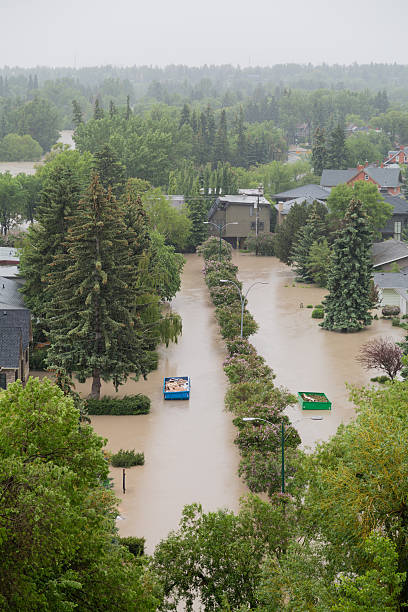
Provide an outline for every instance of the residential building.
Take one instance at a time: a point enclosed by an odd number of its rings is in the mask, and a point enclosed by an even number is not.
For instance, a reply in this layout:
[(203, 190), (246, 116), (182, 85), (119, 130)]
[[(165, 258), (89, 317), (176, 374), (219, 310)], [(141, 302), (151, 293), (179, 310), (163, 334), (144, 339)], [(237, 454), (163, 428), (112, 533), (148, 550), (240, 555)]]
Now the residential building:
[(184, 195), (165, 195), (165, 197), (173, 208), (180, 211), (184, 208), (185, 204), (185, 199)]
[[(251, 195), (239, 194), (237, 195), (231, 195), (219, 196), (211, 208), (208, 214), (208, 221), (219, 227), (225, 227), (222, 231), (222, 237), (227, 241), (237, 248), (242, 245), (245, 238), (249, 235), (262, 233), (270, 231), (271, 216), (271, 204), (263, 195)], [(219, 231), (213, 225), (209, 225), (210, 234), (219, 235)]]
[(14, 308), (10, 306), (1, 305), (0, 314), (0, 388), (6, 389), (9, 384), (19, 379), (25, 383), (29, 374), (29, 344), (32, 339), (31, 318), (29, 310), (24, 308)]
[(14, 278), (18, 276), (19, 271), (18, 269), (20, 256), (18, 250), (14, 248), (10, 247), (0, 247), (0, 277)]
[(401, 314), (406, 315), (408, 312), (408, 273), (399, 272), (399, 273), (384, 272), (382, 273), (375, 273), (373, 277), (374, 283), (377, 287), (379, 291), (380, 303), (381, 306), (391, 305), (400, 307)]
[(277, 212), (276, 224), (279, 225), (283, 222), (286, 216), (290, 211), (291, 208), (296, 204), (301, 204), (305, 203), (308, 205), (312, 204), (315, 202), (317, 202), (325, 205), (327, 203), (322, 200), (314, 198), (308, 196), (306, 197), (300, 197), (290, 200), (284, 201), (280, 201), (276, 204), (274, 206)]
[(408, 201), (398, 196), (391, 196), (387, 194), (382, 194), (385, 201), (393, 207), (392, 217), (387, 222), (385, 226), (380, 230), (382, 236), (385, 240), (392, 238), (398, 241), (402, 239), (402, 234), (408, 225)]
[(384, 271), (389, 270), (396, 264), (400, 268), (404, 268), (408, 266), (408, 245), (404, 242), (392, 239), (381, 242), (373, 243), (371, 250), (371, 255), (373, 268), (377, 271), (384, 270)]
[(401, 171), (399, 167), (370, 166), (368, 165), (358, 165), (356, 169), (339, 170), (335, 169), (324, 169), (321, 178), (320, 185), (325, 188), (330, 190), (334, 187), (340, 184), (345, 184), (352, 185), (359, 180), (363, 180), (375, 184), (381, 193), (386, 193), (390, 195), (399, 195), (401, 190), (402, 180)]
[(384, 166), (397, 165), (408, 165), (408, 146), (401, 145), (398, 149), (388, 151), (388, 155), (384, 161)]

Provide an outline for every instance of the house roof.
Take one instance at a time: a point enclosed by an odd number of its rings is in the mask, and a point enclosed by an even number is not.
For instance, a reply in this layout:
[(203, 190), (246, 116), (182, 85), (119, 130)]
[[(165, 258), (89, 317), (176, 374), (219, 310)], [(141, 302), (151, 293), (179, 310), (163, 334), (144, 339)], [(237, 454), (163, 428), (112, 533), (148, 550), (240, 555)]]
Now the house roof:
[(18, 368), (19, 366), (22, 332), (21, 328), (12, 327), (0, 330), (0, 367), (9, 368)]
[(320, 185), (326, 187), (333, 187), (339, 184), (346, 183), (356, 175), (358, 171), (357, 169), (338, 170), (336, 169), (323, 169)]
[(282, 215), (287, 215), (292, 207), (296, 204), (301, 204), (305, 203), (308, 205), (313, 204), (313, 202), (318, 202), (325, 205), (326, 203), (322, 200), (317, 199), (310, 197), (301, 197), (289, 200), (275, 204), (274, 206), (277, 211)]
[(383, 289), (408, 289), (408, 273), (404, 273), (400, 272), (396, 273), (386, 272), (378, 272), (373, 275), (374, 279), (374, 284)]
[(11, 306), (15, 308), (24, 308), (23, 295), (18, 291), (21, 285), (18, 281), (3, 277), (0, 276), (0, 311), (3, 306)]
[(385, 201), (393, 206), (393, 214), (408, 214), (408, 201), (398, 196), (394, 196), (387, 194), (381, 194)]
[(260, 206), (266, 206), (270, 207), (270, 203), (265, 197), (261, 196), (261, 197), (242, 194), (236, 195), (229, 195), (219, 196), (210, 209), (208, 213), (208, 219), (210, 220), (213, 216), (216, 211), (219, 207), (224, 207), (235, 204), (235, 205), (252, 206), (258, 205), (258, 201)]
[(373, 243), (371, 250), (372, 262), (374, 268), (408, 257), (408, 246), (403, 242), (392, 239), (383, 242)]
[(333, 187), (343, 183), (347, 183), (361, 171), (363, 171), (382, 187), (397, 187), (401, 185), (401, 172), (399, 167), (382, 167), (368, 166), (361, 169), (356, 168), (344, 170), (332, 169), (324, 169), (322, 175), (320, 183), (321, 186), (329, 187)]
[(303, 198), (303, 200), (310, 198), (314, 200), (318, 199), (322, 200), (326, 200), (331, 193), (325, 188), (315, 184), (308, 184), (302, 186), (279, 193), (274, 195), (273, 198), (277, 200), (291, 200), (299, 198)]
[(10, 247), (0, 247), (0, 261), (14, 262), (18, 265), (20, 257), (18, 250), (14, 248)]
[(30, 310), (23, 308), (16, 308), (6, 305), (1, 305), (0, 310), (0, 338), (10, 329), (21, 329), (23, 350), (29, 345), (31, 333), (31, 321)]

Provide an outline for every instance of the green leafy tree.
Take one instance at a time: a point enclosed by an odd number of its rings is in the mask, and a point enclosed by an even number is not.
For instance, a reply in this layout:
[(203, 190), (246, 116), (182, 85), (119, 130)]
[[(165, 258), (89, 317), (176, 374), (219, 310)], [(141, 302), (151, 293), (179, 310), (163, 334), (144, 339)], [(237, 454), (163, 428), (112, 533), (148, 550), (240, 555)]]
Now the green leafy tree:
[(96, 175), (73, 215), (66, 239), (66, 253), (55, 256), (50, 281), (52, 297), (47, 319), (50, 329), (51, 346), (48, 355), (49, 365), (65, 370), (69, 374), (76, 373), (82, 382), (91, 375), (92, 379), (91, 397), (100, 398), (101, 380), (113, 380), (116, 388), (125, 381), (130, 373), (137, 375), (146, 372), (142, 349), (141, 330), (137, 325), (137, 312), (136, 301), (138, 285), (138, 262), (131, 245), (137, 238), (131, 229), (126, 227), (123, 210), (110, 193), (106, 195)]
[(6, 235), (14, 223), (18, 220), (19, 216), (24, 217), (25, 193), (18, 179), (13, 177), (9, 172), (0, 173), (0, 234)]
[(161, 299), (171, 301), (179, 290), (181, 285), (181, 273), (183, 269), (185, 261), (183, 255), (175, 252), (174, 247), (165, 244), (164, 236), (154, 230), (151, 234), (151, 247), (149, 259), (149, 275), (152, 280), (155, 291)]
[(73, 111), (72, 118), (72, 122), (74, 126), (76, 130), (80, 124), (83, 123), (83, 115), (82, 110), (77, 100), (73, 100), (72, 103)]
[(32, 223), (33, 223), (37, 206), (39, 202), (41, 187), (42, 183), (39, 174), (29, 175), (23, 173), (19, 173), (17, 178), (24, 192), (24, 218)]
[(25, 104), (19, 108), (16, 114), (16, 120), (17, 130), (20, 135), (28, 134), (38, 143), (44, 151), (49, 151), (58, 139), (60, 126), (57, 109), (54, 104), (46, 100), (36, 97), (35, 99)]
[(342, 169), (347, 167), (347, 156), (346, 141), (344, 127), (339, 123), (330, 133), (328, 138), (327, 145), (326, 167), (336, 169)]
[(371, 320), (370, 310), (372, 306), (370, 297), (371, 265), (370, 255), (371, 241), (371, 234), (368, 224), (367, 216), (361, 201), (353, 199), (350, 203), (345, 215), (343, 228), (339, 230), (333, 246), (327, 285), (330, 293), (325, 299), (325, 318), (321, 325), (324, 329), (334, 331), (357, 331), (370, 324)]
[(160, 189), (152, 189), (142, 195), (143, 205), (148, 215), (150, 226), (152, 230), (156, 230), (164, 236), (167, 244), (173, 245), (177, 251), (181, 251), (185, 250), (189, 244), (191, 228), (191, 221), (188, 216), (186, 210), (178, 210), (173, 208)]
[(314, 134), (312, 152), (312, 164), (315, 175), (321, 176), (326, 163), (327, 154), (324, 129), (319, 127), (318, 127)]
[(298, 232), (296, 241), (293, 247), (291, 255), (291, 261), (298, 278), (305, 282), (312, 282), (313, 278), (310, 266), (310, 252), (314, 242), (323, 238), (326, 231), (325, 218), (327, 212), (325, 208), (314, 203), (309, 207), (307, 220), (305, 225)]
[(43, 151), (39, 143), (34, 140), (31, 136), (27, 134), (23, 136), (17, 134), (9, 133), (4, 137), (0, 143), (0, 161), (35, 161), (39, 160), (43, 152)]
[(393, 209), (391, 205), (387, 203), (379, 192), (375, 184), (365, 181), (357, 181), (352, 185), (340, 184), (332, 189), (328, 199), (327, 204), (331, 217), (337, 221), (343, 220), (352, 198), (360, 200), (368, 220), (369, 226), (374, 236), (378, 236), (379, 230), (384, 227), (388, 219), (391, 217)]
[(86, 611), (120, 609), (130, 612), (136, 609), (152, 612), (161, 604), (160, 588), (142, 560), (136, 560), (120, 543), (115, 526), (115, 519), (118, 513), (113, 493), (101, 485), (108, 477), (108, 465), (102, 453), (103, 440), (95, 434), (91, 426), (80, 421), (80, 414), (72, 399), (50, 381), (30, 378), (25, 387), (18, 381), (0, 395), (0, 490), (1, 496), (0, 550), (2, 561), (0, 569), (0, 606), (5, 610), (28, 612), (35, 610), (72, 610), (77, 608)]

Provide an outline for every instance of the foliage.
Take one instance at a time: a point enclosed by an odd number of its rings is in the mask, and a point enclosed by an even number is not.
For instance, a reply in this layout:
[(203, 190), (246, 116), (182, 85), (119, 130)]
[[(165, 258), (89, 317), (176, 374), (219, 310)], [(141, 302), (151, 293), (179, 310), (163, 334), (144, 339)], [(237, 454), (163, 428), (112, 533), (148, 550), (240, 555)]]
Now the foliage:
[(166, 244), (172, 245), (178, 251), (182, 251), (186, 250), (190, 239), (191, 223), (186, 210), (178, 210), (173, 208), (160, 189), (153, 189), (146, 192), (142, 195), (142, 199), (143, 205), (148, 215), (149, 223), (150, 228), (162, 234), (165, 238)]
[[(218, 306), (216, 309), (216, 316), (219, 324), (222, 337), (230, 339), (234, 338), (240, 332), (241, 318), (241, 309), (239, 304), (239, 308), (232, 306)], [(244, 310), (243, 317), (243, 337), (247, 338), (258, 330), (258, 325), (250, 313), (246, 310)]]
[(194, 600), (197, 596), (206, 610), (227, 609), (239, 610), (244, 604), (254, 610), (257, 604), (256, 587), (259, 581), (262, 563), (266, 555), (275, 556), (281, 554), (291, 530), (291, 521), (282, 519), (283, 513), (282, 504), (278, 501), (271, 505), (254, 497), (241, 501), (241, 507), (237, 516), (227, 509), (205, 514), (201, 506), (196, 504), (184, 508), (178, 531), (172, 533), (157, 546), (153, 560), (153, 566), (164, 586), (164, 590), (167, 601), (177, 603), (183, 602), (187, 611), (192, 611)]
[(256, 350), (254, 346), (248, 342), (248, 340), (244, 338), (237, 337), (230, 340), (227, 340), (226, 344), (229, 355), (232, 356), (236, 354), (245, 355), (256, 355)]
[(377, 235), (380, 229), (384, 227), (387, 221), (391, 217), (392, 211), (392, 206), (385, 201), (379, 192), (375, 184), (365, 181), (356, 181), (353, 186), (342, 184), (338, 185), (332, 189), (328, 198), (327, 203), (331, 216), (338, 220), (344, 219), (347, 210), (350, 202), (353, 198), (361, 201), (362, 207), (366, 213), (370, 228), (374, 235)]
[(333, 247), (328, 282), (329, 295), (324, 299), (325, 309), (325, 318), (321, 325), (324, 329), (347, 332), (360, 330), (371, 322), (370, 311), (371, 307), (370, 294), (371, 270), (370, 250), (371, 244), (371, 237), (366, 214), (361, 201), (352, 199), (345, 215), (343, 228), (338, 231)]
[(216, 307), (223, 306), (240, 305), (240, 297), (236, 287), (229, 283), (225, 283), (218, 285), (213, 283), (210, 288), (210, 293), (213, 303)]
[(150, 410), (151, 401), (147, 396), (140, 394), (126, 396), (119, 398), (113, 398), (106, 396), (100, 399), (87, 398), (86, 403), (87, 412), (91, 415), (125, 415), (148, 414)]
[(323, 319), (324, 317), (324, 309), (322, 308), (314, 308), (311, 315), (313, 319)]
[(385, 317), (389, 317), (394, 315), (398, 315), (400, 313), (400, 309), (399, 306), (391, 305), (386, 305), (382, 307), (382, 313)]
[(353, 134), (346, 139), (346, 145), (348, 166), (351, 168), (356, 168), (358, 164), (373, 163), (377, 163), (384, 158), (392, 147), (391, 139), (385, 134), (374, 131), (369, 131), (371, 132)]
[(392, 381), (403, 368), (402, 355), (402, 349), (394, 342), (392, 338), (375, 338), (362, 345), (357, 361), (363, 365), (367, 370), (374, 369), (384, 370)]
[(325, 165), (326, 168), (343, 169), (347, 167), (347, 154), (345, 132), (344, 127), (339, 123), (329, 134), (327, 141), (327, 145)]
[(309, 250), (308, 267), (312, 278), (315, 283), (321, 287), (327, 287), (327, 278), (329, 270), (331, 252), (326, 237), (321, 240), (317, 240), (313, 242)]
[(294, 244), (296, 243), (299, 231), (305, 224), (308, 217), (308, 207), (306, 203), (301, 204), (294, 204), (282, 224), (277, 227), (275, 235), (275, 253), (278, 258), (286, 264), (290, 263), (290, 259)]
[(24, 212), (25, 194), (19, 179), (13, 177), (9, 172), (0, 173), (0, 234), (7, 234), (13, 225), (13, 224), (17, 222), (20, 215)]
[(164, 236), (156, 231), (150, 232), (151, 243), (149, 261), (149, 275), (151, 280), (152, 286), (159, 297), (163, 300), (171, 301), (180, 289), (181, 283), (181, 275), (185, 262), (185, 258), (180, 253), (176, 253), (174, 247), (166, 244)]
[(254, 252), (258, 255), (265, 256), (274, 256), (274, 234), (266, 232), (258, 235), (259, 236), (250, 235), (246, 238), (245, 242), (245, 246), (248, 251)]
[(315, 174), (321, 176), (325, 165), (327, 154), (325, 139), (325, 133), (323, 128), (317, 127), (313, 139), (312, 156), (312, 160), (313, 169)]
[(290, 258), (298, 279), (304, 282), (312, 282), (313, 278), (310, 266), (310, 254), (312, 246), (316, 241), (323, 239), (326, 229), (325, 219), (327, 211), (316, 202), (308, 207), (308, 216), (305, 225), (299, 229), (296, 237), (296, 241), (293, 246)]
[[(205, 261), (210, 260), (218, 259), (219, 255), (220, 243), (219, 239), (214, 236), (211, 236), (203, 243), (197, 248), (197, 253), (203, 257)], [(230, 261), (232, 256), (232, 246), (227, 242), (221, 239), (221, 257), (223, 260)]]
[(263, 379), (267, 380), (273, 377), (271, 368), (265, 364), (264, 358), (256, 354), (245, 355), (236, 353), (227, 359), (224, 363), (224, 370), (231, 384), (244, 382), (259, 381)]
[(47, 348), (31, 348), (29, 356), (29, 369), (37, 371), (46, 370), (47, 368), (46, 364), (47, 354)]
[(92, 375), (92, 397), (99, 398), (101, 381), (112, 379), (116, 388), (125, 381), (130, 373), (137, 374), (146, 373), (148, 363), (144, 361), (146, 350), (142, 342), (142, 331), (138, 317), (141, 307), (137, 307), (136, 301), (139, 286), (138, 259), (132, 245), (141, 238), (132, 228), (126, 227), (124, 212), (110, 193), (106, 195), (96, 175), (74, 213), (66, 238), (66, 252), (55, 257), (50, 282), (52, 297), (47, 317), (51, 344), (48, 357), (49, 364), (63, 369), (69, 374), (75, 372), (81, 381)]
[(0, 395), (0, 452), (1, 526), (0, 549), (2, 561), (0, 572), (0, 587), (2, 608), (27, 612), (34, 609), (51, 610), (71, 610), (78, 608), (86, 611), (118, 608), (129, 611), (139, 609), (153, 612), (160, 605), (161, 595), (159, 586), (144, 564), (137, 560), (121, 545), (116, 537), (115, 521), (118, 511), (113, 493), (100, 485), (108, 475), (108, 466), (102, 452), (103, 440), (95, 434), (90, 426), (79, 422), (79, 411), (74, 408), (73, 401), (47, 379), (41, 380), (30, 378), (24, 388), (20, 382), (14, 383)]
[(127, 548), (131, 554), (137, 557), (143, 556), (144, 554), (145, 538), (140, 538), (132, 536), (125, 537), (121, 537), (119, 540), (121, 545)]
[(121, 449), (116, 453), (111, 455), (110, 460), (112, 467), (118, 467), (127, 468), (138, 465), (144, 465), (145, 460), (144, 453), (136, 453), (134, 449), (132, 450), (125, 450)]
[(39, 143), (36, 141), (28, 134), (21, 136), (18, 134), (9, 133), (0, 142), (0, 161), (37, 161), (42, 155), (43, 151)]

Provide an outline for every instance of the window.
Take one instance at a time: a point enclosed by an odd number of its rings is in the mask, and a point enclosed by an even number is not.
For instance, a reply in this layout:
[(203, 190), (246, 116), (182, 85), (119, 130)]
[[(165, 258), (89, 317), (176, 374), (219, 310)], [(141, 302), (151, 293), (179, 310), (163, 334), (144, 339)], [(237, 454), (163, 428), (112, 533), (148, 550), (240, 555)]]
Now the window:
[(6, 374), (4, 373), (0, 373), (0, 388), (5, 389), (7, 388)]
[[(264, 222), (260, 221), (258, 221), (258, 231), (264, 231)], [(256, 231), (256, 222), (251, 222), (251, 230)]]
[(365, 180), (369, 180), (369, 176), (366, 174), (365, 173), (364, 178)]
[(394, 239), (397, 240), (401, 240), (402, 225), (401, 221), (397, 221), (395, 222), (394, 223)]
[(249, 216), (253, 216), (254, 212), (254, 208), (255, 207), (251, 206), (249, 208)]

